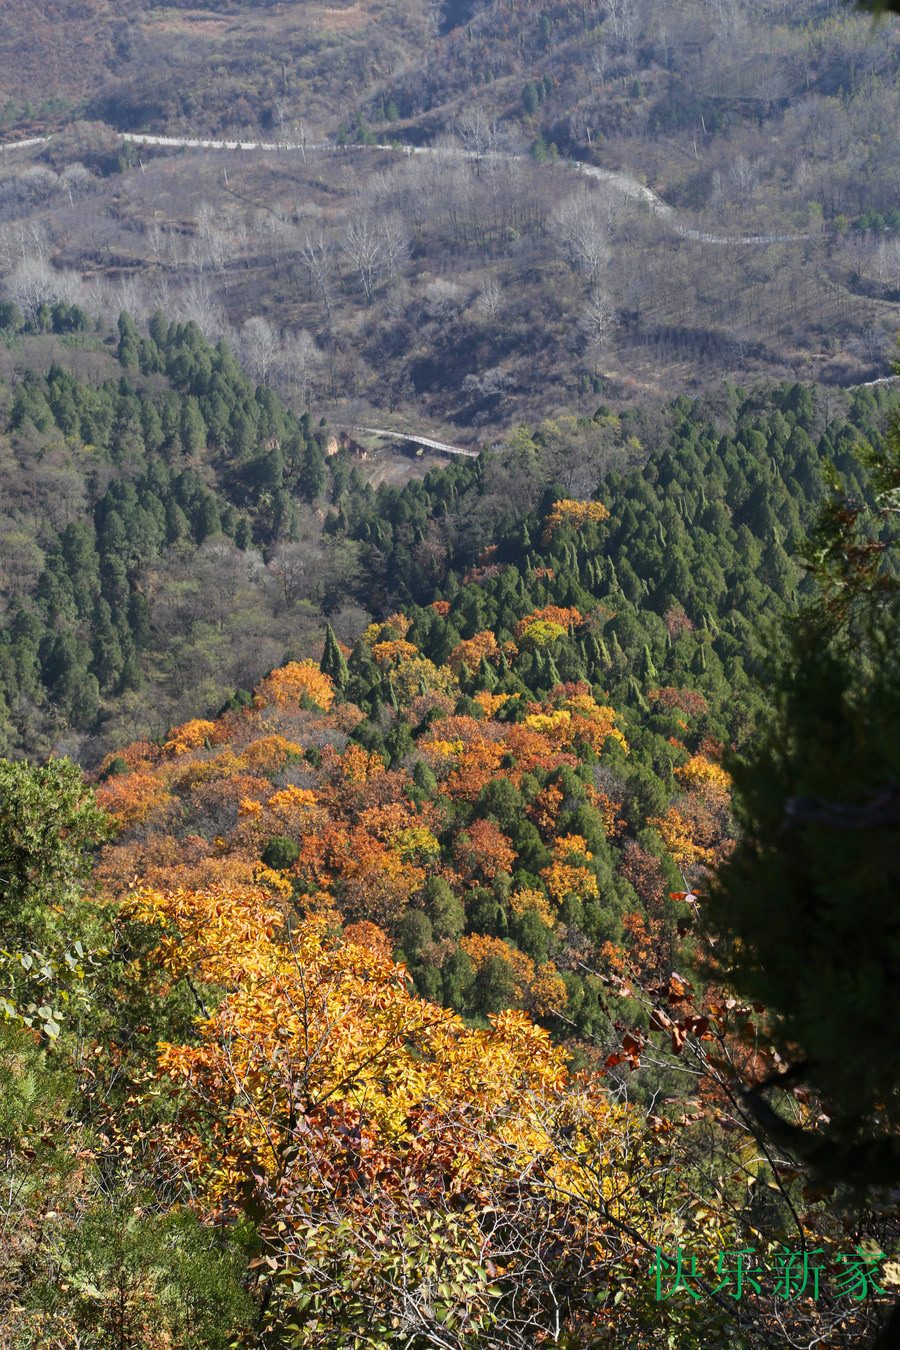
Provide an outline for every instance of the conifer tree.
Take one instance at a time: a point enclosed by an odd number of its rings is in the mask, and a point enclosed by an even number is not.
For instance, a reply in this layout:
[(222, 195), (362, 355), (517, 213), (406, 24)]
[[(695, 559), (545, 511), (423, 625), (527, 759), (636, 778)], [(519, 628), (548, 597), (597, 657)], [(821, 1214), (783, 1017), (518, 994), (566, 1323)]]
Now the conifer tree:
[(343, 691), (346, 687), (349, 677), (348, 667), (329, 622), (326, 626), (325, 644), (320, 666), (321, 672), (331, 678), (337, 690)]
[(760, 729), (748, 758), (730, 765), (735, 785), (734, 803), (741, 827), (736, 851), (720, 869), (709, 904), (708, 917), (731, 942), (717, 959), (742, 995), (763, 1002), (770, 1014), (766, 1031), (782, 1054), (782, 1072), (762, 1087), (811, 1087), (827, 1103), (823, 1128), (808, 1137), (785, 1120), (780, 1097), (763, 1100), (760, 1088), (748, 1089), (748, 1098), (766, 1129), (830, 1180), (858, 1187), (896, 1186), (900, 1177), (898, 1084), (900, 1059), (892, 988), (900, 955), (895, 909), (900, 877), (900, 666), (896, 641), (900, 611), (897, 583), (885, 558), (898, 547), (877, 537), (890, 527), (900, 479), (900, 425), (896, 421), (880, 452), (866, 451), (877, 507), (870, 512), (830, 470), (827, 496), (804, 559), (819, 583), (819, 593), (800, 615), (786, 621), (787, 650), (775, 670), (775, 712)]

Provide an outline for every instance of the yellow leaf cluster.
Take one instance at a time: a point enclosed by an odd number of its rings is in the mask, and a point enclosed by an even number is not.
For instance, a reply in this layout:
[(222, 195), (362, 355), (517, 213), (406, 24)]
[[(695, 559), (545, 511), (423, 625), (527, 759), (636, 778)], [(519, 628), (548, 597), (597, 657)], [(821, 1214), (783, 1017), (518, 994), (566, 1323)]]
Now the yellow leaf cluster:
[(260, 888), (224, 887), (213, 886), (201, 891), (178, 888), (171, 890), (142, 889), (127, 899), (122, 906), (122, 916), (156, 927), (161, 935), (153, 959), (174, 979), (196, 971), (208, 983), (226, 985), (239, 975), (245, 980), (268, 968), (273, 935), (281, 923), (281, 914), (273, 905), (271, 896)]
[(418, 649), (413, 644), (401, 639), (392, 640), (376, 643), (372, 649), (373, 658), (379, 668), (383, 668), (389, 664), (394, 665), (418, 656)]
[(559, 977), (552, 962), (547, 962), (543, 967), (536, 967), (531, 958), (495, 937), (478, 935), (461, 938), (460, 947), (470, 959), (476, 971), (480, 971), (493, 959), (502, 960), (510, 967), (515, 985), (517, 1000), (530, 1010), (544, 1016), (551, 1015), (564, 1007), (567, 999), (566, 985)]
[(568, 524), (578, 530), (588, 523), (602, 523), (609, 518), (609, 510), (601, 502), (562, 499), (554, 503), (552, 510), (545, 519), (542, 542), (548, 543), (554, 532), (564, 524)]
[(568, 743), (568, 734), (571, 721), (571, 712), (564, 710), (555, 710), (550, 712), (530, 715), (525, 718), (525, 724), (531, 728), (548, 735), (554, 740), (562, 744)]
[(412, 620), (407, 616), (399, 613), (395, 613), (382, 623), (373, 623), (362, 633), (362, 641), (372, 647), (379, 643), (399, 639), (405, 639), (412, 625)]
[(240, 814), (244, 817), (250, 817), (260, 836), (276, 834), (298, 839), (324, 826), (329, 821), (329, 815), (319, 802), (314, 792), (291, 785), (271, 794), (264, 803), (245, 799), (240, 804)]
[(417, 651), (414, 657), (402, 660), (391, 672), (391, 679), (399, 704), (405, 708), (417, 697), (430, 692), (456, 696), (458, 692), (458, 683), (450, 667), (446, 665), (437, 666), (427, 658), (419, 655)]
[(426, 827), (419, 826), (399, 830), (393, 835), (392, 845), (403, 860), (412, 860), (419, 859), (427, 861), (439, 854), (440, 848), (438, 841), (430, 829)]
[(273, 734), (250, 742), (239, 756), (239, 769), (266, 776), (278, 772), (290, 758), (303, 755), (303, 745), (288, 740), (279, 734)]
[(555, 708), (570, 715), (567, 721), (559, 724), (563, 744), (570, 748), (579, 740), (589, 744), (597, 753), (601, 752), (606, 740), (612, 736), (627, 754), (629, 749), (625, 737), (616, 724), (617, 714), (612, 707), (598, 704), (589, 693), (576, 693), (553, 703)]
[(364, 783), (384, 776), (385, 770), (383, 762), (377, 755), (369, 753), (362, 747), (352, 743), (347, 747), (342, 760), (342, 778), (349, 783)]
[(708, 865), (714, 861), (714, 850), (703, 846), (695, 841), (691, 825), (676, 806), (671, 806), (662, 817), (654, 818), (649, 822), (660, 834), (667, 850), (679, 868), (683, 869), (697, 864)]
[(290, 899), (293, 893), (291, 882), (283, 875), (260, 862), (255, 865), (252, 871), (252, 878), (254, 883), (265, 887), (271, 892), (286, 899)]
[(473, 934), (462, 938), (459, 945), (471, 961), (477, 973), (493, 959), (503, 960), (511, 969), (517, 986), (517, 996), (522, 1000), (534, 977), (534, 962), (524, 953), (493, 936)]
[(96, 791), (96, 799), (99, 806), (113, 816), (122, 830), (146, 824), (152, 817), (158, 825), (175, 809), (176, 800), (167, 790), (165, 783), (151, 771), (137, 771), (129, 774), (118, 775), (99, 785)]
[(542, 649), (550, 646), (560, 638), (566, 635), (566, 628), (556, 623), (543, 619), (537, 619), (532, 622), (518, 639), (518, 646), (524, 651)]
[(203, 747), (205, 741), (211, 744), (220, 743), (226, 733), (221, 723), (199, 719), (195, 719), (181, 725), (171, 731), (163, 747), (164, 754), (174, 757)]
[(510, 699), (519, 696), (507, 693), (501, 694), (493, 694), (486, 690), (480, 690), (473, 695), (473, 700), (481, 706), (487, 718), (492, 718), (497, 711), (501, 707)]
[(551, 909), (544, 892), (535, 888), (530, 888), (515, 892), (510, 898), (510, 909), (517, 915), (522, 915), (528, 912), (535, 912), (545, 926), (552, 929), (555, 923), (555, 917)]
[[(598, 892), (596, 879), (590, 871), (588, 864), (593, 856), (588, 850), (585, 839), (576, 835), (568, 835), (557, 839), (554, 851), (554, 859), (550, 866), (541, 871), (540, 876), (555, 903), (561, 904), (567, 894), (574, 894), (581, 899), (597, 898)], [(586, 863), (568, 861), (575, 856), (582, 856)]]
[(568, 995), (565, 983), (558, 975), (552, 962), (548, 961), (545, 965), (536, 969), (530, 990), (534, 1010), (538, 1015), (546, 1017), (562, 1012), (566, 1005)]
[[(400, 969), (361, 931), (341, 946), (327, 941), (322, 922), (309, 921), (293, 932), (290, 950), (274, 938), (281, 916), (262, 889), (210, 890), (206, 892), (145, 890), (127, 900), (124, 913), (158, 929), (158, 946), (149, 959), (174, 979), (185, 973), (228, 990), (211, 1016), (199, 1020), (197, 1044), (161, 1044), (158, 1053), (158, 1080), (179, 1086), (195, 1104), (178, 1131), (167, 1131), (166, 1145), (194, 1179), (205, 1209), (229, 1204), (245, 1175), (248, 1154), (274, 1178), (297, 1083), (303, 1082), (308, 1113), (324, 1102), (364, 1121), (389, 1149), (414, 1143), (417, 1104), (426, 1100), (471, 1117), (493, 1112), (499, 1095), (523, 1112), (547, 1090), (561, 1089), (565, 1080), (564, 1056), (524, 1014), (509, 1011), (494, 1018), (490, 1030), (468, 1030), (456, 1016), (411, 996)], [(555, 972), (547, 968), (537, 981), (537, 995), (547, 1007), (556, 1006)], [(457, 1150), (459, 1167), (483, 1166), (481, 1139), (474, 1151)], [(518, 957), (522, 975), (530, 985), (535, 973), (527, 958)]]
[(222, 752), (204, 756), (201, 750), (199, 758), (195, 752), (187, 762), (180, 760), (167, 769), (163, 776), (173, 791), (179, 794), (188, 793), (200, 785), (239, 774), (244, 766), (241, 757), (230, 747), (226, 747)]
[(698, 754), (691, 757), (685, 765), (675, 768), (674, 774), (686, 789), (696, 791), (703, 795), (725, 795), (729, 792), (732, 781), (731, 776), (717, 764)]
[(587, 850), (586, 841), (582, 836), (573, 834), (558, 837), (554, 852), (557, 857), (563, 859), (575, 853), (590, 859), (593, 855)]
[(334, 688), (331, 679), (322, 673), (314, 662), (307, 660), (299, 663), (293, 661), (286, 666), (272, 672), (257, 688), (254, 706), (262, 707), (269, 706), (291, 709), (299, 707), (304, 696), (327, 711), (334, 700)]
[(530, 631), (538, 624), (545, 624), (553, 628), (558, 628), (565, 632), (571, 624), (580, 624), (583, 620), (583, 616), (577, 608), (548, 605), (530, 613), (521, 619), (516, 626), (515, 633), (516, 640), (520, 642), (528, 636)]
[(492, 630), (483, 630), (470, 639), (463, 639), (450, 655), (449, 662), (452, 671), (458, 676), (465, 670), (469, 672), (477, 670), (483, 656), (492, 662), (499, 653), (495, 635)]

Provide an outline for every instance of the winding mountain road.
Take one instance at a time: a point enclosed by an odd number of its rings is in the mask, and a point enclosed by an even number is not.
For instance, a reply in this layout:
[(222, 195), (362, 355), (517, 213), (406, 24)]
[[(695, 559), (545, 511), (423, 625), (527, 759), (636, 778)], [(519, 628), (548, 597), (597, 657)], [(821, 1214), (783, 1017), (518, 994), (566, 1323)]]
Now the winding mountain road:
[[(570, 171), (602, 182), (628, 200), (638, 202), (666, 223), (679, 237), (712, 245), (768, 246), (777, 243), (801, 241), (809, 236), (804, 233), (776, 233), (761, 235), (728, 235), (699, 230), (680, 223), (675, 210), (648, 187), (628, 174), (576, 162)], [(304, 154), (323, 150), (334, 151), (340, 148), (332, 142), (284, 143), (159, 136), (147, 133), (116, 133), (133, 143), (182, 148), (219, 149), (233, 151), (299, 151)], [(496, 151), (486, 155), (461, 148), (402, 145), (399, 149), (408, 155), (435, 154), (471, 159), (493, 158), (507, 160), (522, 160), (526, 156)], [(3, 152), (43, 143), (53, 138), (46, 136), (21, 141), (2, 143)], [(379, 145), (367, 147), (355, 145), (347, 148), (386, 153), (396, 153), (396, 147)]]

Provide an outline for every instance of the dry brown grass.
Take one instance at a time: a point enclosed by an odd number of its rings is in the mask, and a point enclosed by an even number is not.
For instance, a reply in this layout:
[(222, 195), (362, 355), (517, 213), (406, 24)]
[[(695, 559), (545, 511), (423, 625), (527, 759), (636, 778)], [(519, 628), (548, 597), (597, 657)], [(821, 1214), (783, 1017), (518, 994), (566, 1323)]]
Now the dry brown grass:
[(191, 11), (177, 16), (168, 14), (160, 15), (151, 12), (144, 29), (157, 33), (188, 33), (201, 36), (218, 37), (225, 33), (231, 25), (230, 21), (219, 17), (211, 17), (204, 13)]
[(307, 19), (313, 30), (325, 34), (335, 34), (356, 31), (366, 26), (370, 20), (372, 6), (357, 3), (343, 9), (310, 6), (307, 11)]

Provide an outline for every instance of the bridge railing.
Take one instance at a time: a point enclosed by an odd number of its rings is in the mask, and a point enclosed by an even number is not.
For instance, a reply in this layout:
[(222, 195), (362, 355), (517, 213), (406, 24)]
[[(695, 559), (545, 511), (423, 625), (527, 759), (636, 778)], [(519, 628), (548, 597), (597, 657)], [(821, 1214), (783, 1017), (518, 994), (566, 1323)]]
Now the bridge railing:
[(433, 438), (410, 432), (397, 431), (367, 427), (359, 427), (355, 429), (368, 434), (407, 442), (440, 451), (440, 452), (474, 458), (478, 457), (480, 450), (460, 446)]

